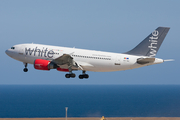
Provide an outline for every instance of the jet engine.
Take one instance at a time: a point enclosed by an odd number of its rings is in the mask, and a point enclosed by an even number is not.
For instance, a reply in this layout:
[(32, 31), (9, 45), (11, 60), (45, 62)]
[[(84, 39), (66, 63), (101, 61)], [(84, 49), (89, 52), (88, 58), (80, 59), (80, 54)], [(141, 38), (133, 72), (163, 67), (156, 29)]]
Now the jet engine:
[(40, 70), (46, 70), (55, 69), (59, 67), (54, 63), (50, 61), (42, 59), (36, 59), (34, 62), (34, 68)]

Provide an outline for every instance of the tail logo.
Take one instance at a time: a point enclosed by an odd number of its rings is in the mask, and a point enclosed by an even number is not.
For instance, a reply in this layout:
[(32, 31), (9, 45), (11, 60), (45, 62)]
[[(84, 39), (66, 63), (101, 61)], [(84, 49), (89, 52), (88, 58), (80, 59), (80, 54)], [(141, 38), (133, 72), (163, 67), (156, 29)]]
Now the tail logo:
[(157, 46), (159, 32), (156, 30), (153, 32), (152, 31), (152, 36), (150, 37), (149, 38), (150, 45), (147, 47), (150, 48), (150, 57), (155, 57), (157, 52), (156, 48), (157, 50), (156, 44)]

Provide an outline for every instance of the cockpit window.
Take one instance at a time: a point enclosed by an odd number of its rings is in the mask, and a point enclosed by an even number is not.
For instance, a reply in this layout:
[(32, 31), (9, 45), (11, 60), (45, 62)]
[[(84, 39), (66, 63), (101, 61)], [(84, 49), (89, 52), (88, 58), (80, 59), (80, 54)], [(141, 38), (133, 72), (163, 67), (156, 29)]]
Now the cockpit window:
[(11, 47), (11, 49), (15, 49), (15, 47)]

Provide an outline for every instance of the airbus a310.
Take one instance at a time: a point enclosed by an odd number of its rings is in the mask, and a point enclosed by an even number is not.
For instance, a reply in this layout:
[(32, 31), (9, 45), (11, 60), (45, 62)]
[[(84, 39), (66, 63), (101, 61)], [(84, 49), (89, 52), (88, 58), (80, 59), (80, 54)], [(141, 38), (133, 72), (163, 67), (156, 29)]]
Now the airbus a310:
[(97, 51), (73, 48), (53, 46), (48, 45), (36, 44), (21, 44), (15, 45), (9, 49), (5, 51), (7, 55), (16, 60), (23, 62), (25, 66), (24, 71), (24, 72), (28, 72), (27, 65), (29, 64), (33, 64), (35, 69), (40, 70), (48, 70), (55, 69), (59, 71), (67, 72), (69, 73), (64, 76), (67, 78), (73, 78), (76, 76), (73, 72), (73, 71), (78, 70), (82, 70), (82, 74), (78, 75), (80, 79), (87, 78), (85, 79), (89, 78), (89, 75), (85, 73), (87, 71), (102, 72), (119, 71), (131, 69), (138, 68), (151, 65), (163, 63), (166, 60), (160, 59), (155, 57), (164, 39), (170, 28), (166, 27), (159, 27), (154, 31), (133, 49), (127, 52), (123, 53), (117, 53)]

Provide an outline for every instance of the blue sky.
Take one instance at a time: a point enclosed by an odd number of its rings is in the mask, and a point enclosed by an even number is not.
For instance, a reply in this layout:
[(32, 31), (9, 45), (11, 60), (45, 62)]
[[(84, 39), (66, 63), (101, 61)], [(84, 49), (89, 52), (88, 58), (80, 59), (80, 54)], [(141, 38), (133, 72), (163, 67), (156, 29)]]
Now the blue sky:
[[(180, 41), (179, 42), (180, 34), (180, 14), (179, 16), (180, 8), (180, 0), (142, 0), (131, 0), (127, 1), (113, 0), (68, 0), (64, 1), (56, 0), (15, 0), (0, 0), (0, 34), (1, 48), (0, 46), (1, 63), (0, 76), (1, 74), (0, 84), (70, 84), (77, 85), (81, 84), (85, 85), (114, 84), (180, 84), (180, 75), (179, 71), (180, 65), (179, 59)], [(48, 71), (43, 71), (35, 70), (32, 65), (28, 65), (29, 72), (25, 73), (23, 72), (24, 64), (9, 57), (5, 54), (5, 50), (16, 44), (27, 43), (36, 43), (45, 44), (68, 47), (73, 47), (87, 49), (120, 53), (125, 52), (131, 49), (141, 42), (146, 37), (159, 26), (169, 27), (171, 28), (164, 41), (156, 57), (164, 59), (175, 59), (175, 61), (131, 70), (112, 72), (87, 72), (91, 77), (87, 80), (79, 80), (78, 76), (74, 79), (67, 79), (64, 77), (66, 73), (54, 70)], [(76, 71), (77, 76), (82, 73), (80, 71)]]

